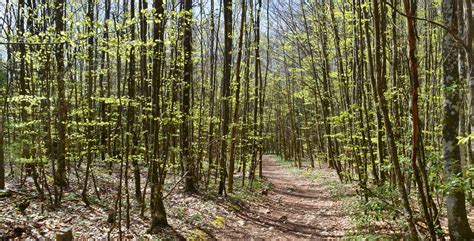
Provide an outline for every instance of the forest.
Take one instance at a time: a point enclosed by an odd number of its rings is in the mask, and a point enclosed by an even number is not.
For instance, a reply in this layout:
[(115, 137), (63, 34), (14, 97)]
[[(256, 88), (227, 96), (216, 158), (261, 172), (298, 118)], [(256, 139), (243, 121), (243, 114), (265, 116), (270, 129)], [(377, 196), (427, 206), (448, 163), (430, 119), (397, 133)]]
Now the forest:
[(310, 240), (341, 239), (474, 240), (474, 35), (473, 2), (469, 0), (0, 0), (0, 240), (51, 239), (67, 241), (76, 239), (211, 240), (255, 239)]

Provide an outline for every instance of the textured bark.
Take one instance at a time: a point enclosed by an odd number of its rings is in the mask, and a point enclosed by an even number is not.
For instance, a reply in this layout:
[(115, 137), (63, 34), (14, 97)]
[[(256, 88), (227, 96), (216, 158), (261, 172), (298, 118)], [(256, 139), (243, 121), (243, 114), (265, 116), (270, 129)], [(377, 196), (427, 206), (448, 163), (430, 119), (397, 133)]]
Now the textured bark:
[(237, 58), (235, 71), (236, 75), (236, 81), (235, 79), (236, 86), (235, 95), (234, 93), (235, 99), (234, 110), (233, 115), (231, 133), (231, 141), (229, 162), (228, 169), (229, 176), (228, 183), (228, 192), (233, 192), (233, 179), (234, 181), (233, 175), (235, 167), (235, 152), (237, 140), (237, 131), (240, 105), (241, 73), (241, 66), (243, 47), (243, 42), (244, 34), (246, 19), (246, 1), (242, 0), (242, 8), (240, 28), (240, 33), (238, 47), (238, 54)]
[(160, 124), (158, 119), (161, 115), (160, 102), (160, 91), (162, 83), (161, 67), (162, 63), (162, 54), (164, 30), (163, 16), (164, 12), (164, 4), (163, 0), (154, 0), (153, 5), (156, 10), (155, 17), (161, 21), (154, 23), (153, 38), (155, 45), (153, 49), (152, 86), (153, 120), (152, 129), (154, 137), (153, 138), (153, 157), (151, 161), (151, 198), (150, 202), (151, 216), (151, 222), (150, 233), (157, 233), (161, 227), (168, 226), (166, 211), (163, 202), (163, 186), (166, 173), (164, 169), (166, 167), (160, 157), (160, 142), (159, 138), (160, 130)]
[[(64, 62), (64, 46), (60, 44), (56, 46), (55, 55), (57, 67), (56, 79), (57, 83), (58, 105), (57, 112), (58, 118), (57, 129), (59, 138), (57, 148), (57, 158), (58, 164), (57, 173), (54, 175), (55, 179), (55, 184), (60, 187), (60, 194), (58, 199), (61, 199), (62, 192), (62, 188), (66, 186), (66, 145), (67, 141), (66, 138), (67, 116), (67, 105), (65, 93), (65, 82), (64, 77), (65, 73)], [(65, 2), (64, 0), (57, 0), (56, 5), (55, 21), (56, 27), (56, 33), (61, 35), (64, 30), (65, 32), (63, 17), (64, 16)]]
[[(4, 145), (4, 118), (5, 110), (4, 105), (3, 103), (4, 99), (2, 96), (2, 103), (0, 113), (1, 111), (0, 120), (0, 190), (5, 189), (5, 164)], [(1, 85), (0, 87), (0, 91), (4, 91), (1, 89), (2, 87)]]
[(222, 108), (221, 112), (222, 116), (221, 139), (220, 161), (219, 166), (219, 184), (218, 191), (219, 195), (225, 195), (225, 182), (227, 175), (226, 164), (227, 166), (227, 136), (229, 131), (231, 98), (230, 85), (231, 76), (232, 54), (232, 34), (233, 30), (232, 19), (232, 0), (224, 0), (224, 5), (223, 9), (224, 13), (224, 31), (225, 35), (224, 52), (224, 61), (222, 87), (221, 96), (222, 100)]
[(182, 107), (183, 117), (181, 131), (181, 140), (183, 163), (186, 171), (185, 188), (187, 192), (196, 192), (196, 188), (195, 183), (197, 182), (196, 177), (196, 166), (193, 159), (191, 146), (192, 132), (192, 119), (190, 111), (191, 107), (191, 90), (193, 78), (192, 76), (193, 72), (192, 53), (192, 0), (184, 0), (184, 11), (186, 11), (183, 18), (184, 36), (183, 42), (184, 56), (184, 69), (183, 78), (182, 101)]
[(450, 186), (446, 198), (449, 234), (452, 240), (468, 240), (474, 237), (469, 225), (467, 218), (465, 199), (465, 194), (462, 186), (460, 185), (462, 176), (462, 169), (460, 151), (457, 138), (459, 129), (459, 117), (461, 105), (460, 92), (461, 85), (458, 67), (458, 52), (460, 47), (452, 35), (457, 33), (457, 27), (458, 17), (457, 4), (455, 0), (443, 0), (442, 6), (443, 22), (444, 26), (449, 26), (450, 34), (445, 29), (442, 47), (443, 51), (443, 87), (444, 99), (443, 115), (442, 146), (444, 166), (446, 181)]

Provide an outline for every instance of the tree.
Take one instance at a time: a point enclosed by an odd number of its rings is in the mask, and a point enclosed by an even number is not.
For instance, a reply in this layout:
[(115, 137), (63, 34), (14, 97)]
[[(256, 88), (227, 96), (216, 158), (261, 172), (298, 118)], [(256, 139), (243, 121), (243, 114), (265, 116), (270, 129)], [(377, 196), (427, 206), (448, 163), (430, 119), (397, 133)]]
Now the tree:
[(385, 93), (387, 86), (385, 77), (382, 71), (382, 62), (381, 50), (382, 46), (380, 40), (382, 33), (380, 29), (380, 15), (379, 10), (380, 6), (378, 0), (374, 0), (373, 3), (374, 22), (375, 36), (375, 70), (377, 82), (376, 86), (376, 90), (379, 100), (379, 105), (383, 118), (386, 134), (385, 136), (391, 161), (394, 166), (398, 188), (406, 213), (406, 217), (410, 232), (410, 238), (416, 240), (418, 239), (416, 228), (414, 223), (412, 211), (405, 186), (405, 179), (402, 173), (396, 145), (394, 138), (391, 120), (390, 120)]
[[(138, 145), (138, 139), (137, 132), (134, 126), (135, 125), (136, 113), (134, 103), (136, 100), (136, 85), (135, 81), (136, 77), (136, 70), (135, 49), (133, 45), (130, 49), (129, 60), (128, 90), (128, 94), (131, 101), (129, 102), (128, 109), (128, 114), (127, 129), (128, 133), (126, 136), (126, 153), (127, 165), (128, 167), (129, 156), (132, 156), (132, 165), (134, 177), (135, 191), (135, 195), (136, 199), (140, 201), (142, 195), (141, 194), (140, 168), (138, 164), (137, 158), (135, 156), (137, 152), (136, 148)], [(134, 19), (135, 17), (135, 1), (131, 0), (130, 5), (130, 10), (131, 18)], [(134, 41), (136, 38), (135, 25), (130, 26), (131, 37), (131, 41)]]
[[(416, 35), (415, 31), (416, 27), (414, 19), (412, 17), (407, 17), (408, 45), (408, 52), (410, 72), (410, 76), (412, 84), (412, 135), (412, 166), (417, 184), (425, 218), (429, 229), (431, 239), (435, 241), (437, 237), (431, 214), (428, 209), (428, 203), (426, 195), (427, 193), (429, 196), (429, 187), (425, 195), (423, 188), (424, 184), (421, 179), (420, 173), (425, 171), (419, 169), (417, 162), (417, 156), (419, 152), (419, 140), (420, 134), (419, 129), (420, 125), (419, 121), (418, 102), (419, 81), (418, 76), (418, 65), (416, 55)], [(416, 12), (414, 5), (407, 0), (403, 1), (405, 12), (408, 16), (410, 16)]]
[[(61, 209), (61, 200), (71, 192), (81, 194), (85, 205), (102, 206), (111, 212), (109, 235), (125, 236), (123, 227), (132, 228), (137, 204), (141, 215), (150, 222), (150, 233), (158, 233), (169, 224), (165, 200), (183, 186), (184, 196), (206, 194), (208, 187), (216, 187), (219, 195), (262, 187), (265, 154), (276, 154), (307, 173), (324, 166), (331, 167), (342, 183), (353, 182), (357, 188), (359, 214), (368, 225), (380, 219), (412, 239), (444, 239), (443, 213), (447, 212), (451, 239), (469, 239), (473, 235), (467, 221), (467, 199), (473, 201), (471, 172), (474, 156), (472, 139), (474, 91), (472, 40), (472, 1), (348, 0), (307, 1), (303, 0), (271, 1), (160, 0), (86, 1), (64, 0), (6, 0), (0, 7), (5, 13), (0, 20), (0, 47), (6, 50), (6, 62), (0, 61), (1, 114), (0, 119), (0, 188), (13, 185), (19, 189), (18, 196), (31, 191), (46, 204)], [(447, 197), (447, 207), (444, 202), (434, 202)], [(113, 200), (101, 198), (113, 194)], [(405, 225), (395, 220), (405, 219)]]
[[(94, 62), (94, 22), (95, 16), (94, 11), (95, 5), (95, 1), (91, 0), (88, 0), (87, 9), (87, 19), (88, 23), (87, 30), (88, 34), (87, 59), (88, 68), (87, 69), (87, 106), (89, 110), (93, 110), (94, 76), (95, 65)], [(91, 172), (91, 167), (93, 160), (93, 155), (92, 151), (93, 145), (93, 129), (92, 124), (94, 120), (92, 111), (88, 111), (87, 118), (89, 124), (86, 129), (87, 151), (87, 157), (86, 166), (85, 177), (82, 194), (81, 194), (83, 202), (87, 205), (90, 204), (87, 196), (88, 188), (89, 177)]]
[(161, 227), (168, 226), (167, 216), (163, 201), (163, 188), (166, 171), (165, 165), (160, 157), (160, 142), (159, 138), (160, 126), (159, 119), (161, 115), (160, 104), (160, 93), (162, 77), (161, 74), (163, 40), (164, 34), (164, 25), (163, 21), (164, 7), (164, 2), (161, 0), (154, 0), (153, 6), (156, 10), (154, 15), (156, 19), (154, 22), (153, 33), (153, 39), (154, 43), (153, 52), (152, 81), (152, 91), (153, 125), (153, 155), (151, 163), (151, 199), (150, 197), (151, 220), (150, 233), (157, 233)]
[[(4, 119), (5, 115), (6, 99), (4, 96), (7, 96), (6, 91), (4, 86), (6, 86), (6, 82), (3, 77), (0, 77), (0, 91), (2, 98), (1, 96), (0, 103), (1, 107), (0, 126), (0, 190), (5, 189), (5, 154), (4, 135)], [(3, 68), (0, 67), (0, 73), (3, 73)]]
[(222, 118), (221, 135), (221, 144), (219, 168), (219, 184), (218, 191), (219, 195), (225, 195), (225, 183), (227, 175), (227, 141), (228, 143), (227, 137), (229, 130), (230, 117), (231, 99), (230, 83), (231, 79), (232, 53), (232, 36), (233, 32), (232, 13), (232, 0), (224, 0), (224, 5), (223, 9), (224, 15), (224, 58), (223, 73), (221, 97), (222, 99), (222, 107), (221, 114)]
[[(64, 45), (61, 44), (56, 45), (55, 54), (57, 68), (56, 79), (57, 85), (58, 105), (57, 109), (58, 121), (57, 125), (58, 135), (57, 155), (58, 164), (57, 173), (54, 175), (55, 179), (55, 185), (59, 187), (60, 191), (55, 204), (59, 204), (66, 182), (66, 145), (67, 141), (66, 137), (67, 119), (67, 107), (65, 91), (65, 82), (64, 77), (65, 73), (64, 62)], [(59, 39), (60, 41), (65, 30), (64, 23), (65, 0), (57, 0), (56, 5), (55, 19), (56, 29), (56, 33), (59, 34)]]
[(196, 192), (196, 164), (193, 158), (191, 146), (192, 132), (192, 117), (190, 112), (191, 106), (191, 94), (193, 70), (192, 55), (192, 0), (184, 0), (184, 11), (185, 11), (183, 19), (184, 33), (183, 45), (184, 53), (183, 93), (182, 102), (183, 100), (183, 116), (181, 133), (182, 147), (182, 154), (185, 167), (186, 175), (185, 187), (187, 192)]
[(457, 1), (451, 0), (443, 0), (442, 6), (443, 22), (443, 26), (449, 26), (444, 32), (444, 36), (442, 44), (443, 64), (443, 93), (444, 97), (443, 116), (442, 122), (443, 126), (442, 135), (442, 144), (444, 167), (446, 177), (449, 188), (446, 198), (446, 205), (448, 216), (449, 235), (454, 240), (467, 240), (474, 237), (468, 223), (466, 210), (465, 195), (462, 185), (462, 169), (459, 144), (457, 139), (459, 128), (459, 118), (461, 105), (460, 94), (460, 90), (461, 86), (458, 65), (457, 54), (460, 48), (459, 43), (453, 38), (457, 33), (457, 23), (459, 16), (457, 5)]
[(228, 191), (233, 193), (233, 185), (235, 165), (235, 149), (237, 141), (236, 139), (237, 133), (238, 122), (240, 105), (241, 73), (241, 66), (242, 58), (244, 33), (246, 21), (246, 1), (242, 0), (241, 7), (240, 31), (238, 46), (238, 53), (236, 63), (235, 73), (236, 78), (235, 81), (236, 85), (236, 89), (234, 95), (235, 100), (233, 116), (232, 120), (230, 152), (228, 170), (229, 175), (228, 186)]

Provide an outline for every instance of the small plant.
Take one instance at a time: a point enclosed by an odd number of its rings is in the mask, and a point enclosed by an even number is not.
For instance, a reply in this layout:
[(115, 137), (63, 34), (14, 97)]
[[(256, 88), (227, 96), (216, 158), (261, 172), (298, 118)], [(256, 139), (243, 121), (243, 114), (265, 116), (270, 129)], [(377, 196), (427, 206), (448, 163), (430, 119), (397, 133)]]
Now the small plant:
[(213, 223), (212, 221), (213, 226), (215, 226), (217, 228), (223, 228), (225, 225), (225, 218), (221, 216), (215, 216)]
[(180, 207), (176, 209), (175, 214), (177, 218), (181, 220), (185, 217), (186, 213), (186, 212), (185, 208)]
[(235, 211), (237, 212), (241, 210), (240, 206), (234, 204), (230, 204), (229, 207), (230, 210)]
[(206, 233), (201, 230), (197, 229), (193, 229), (190, 233), (188, 239), (192, 241), (203, 240), (208, 240)]
[(201, 214), (199, 213), (194, 213), (196, 214), (192, 214), (189, 218), (189, 221), (196, 224), (201, 223), (203, 220), (203, 218)]

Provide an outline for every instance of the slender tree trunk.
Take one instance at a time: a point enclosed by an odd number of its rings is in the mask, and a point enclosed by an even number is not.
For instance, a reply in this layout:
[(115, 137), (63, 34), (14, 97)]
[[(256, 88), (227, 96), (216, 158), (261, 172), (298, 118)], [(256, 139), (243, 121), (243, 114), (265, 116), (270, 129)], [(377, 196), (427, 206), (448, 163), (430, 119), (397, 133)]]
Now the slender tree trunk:
[(232, 0), (224, 0), (224, 6), (223, 10), (224, 14), (224, 31), (225, 35), (224, 48), (224, 61), (222, 87), (222, 91), (221, 96), (222, 100), (222, 111), (221, 109), (222, 116), (221, 139), (221, 145), (219, 169), (220, 175), (218, 191), (219, 195), (225, 195), (225, 183), (227, 175), (226, 164), (227, 166), (227, 136), (229, 131), (231, 99), (230, 85), (231, 77), (232, 55), (232, 36), (233, 30), (232, 15), (233, 9)]
[(166, 173), (164, 162), (160, 156), (160, 144), (159, 135), (160, 123), (158, 119), (161, 117), (160, 100), (160, 90), (162, 83), (162, 75), (161, 71), (162, 59), (164, 28), (163, 18), (164, 10), (164, 4), (163, 0), (154, 0), (153, 5), (156, 10), (154, 17), (162, 21), (154, 22), (153, 37), (155, 44), (153, 51), (152, 89), (153, 117), (153, 158), (151, 162), (151, 184), (151, 199), (150, 203), (151, 215), (151, 223), (150, 232), (155, 233), (159, 232), (160, 228), (168, 225), (166, 212), (163, 201), (163, 186)]
[(184, 11), (185, 11), (183, 19), (184, 35), (183, 43), (184, 55), (184, 65), (182, 99), (183, 116), (181, 134), (182, 155), (186, 173), (185, 188), (187, 192), (196, 192), (196, 164), (193, 158), (191, 146), (192, 132), (192, 119), (190, 111), (191, 107), (191, 93), (193, 78), (192, 47), (192, 0), (184, 0)]
[[(141, 198), (141, 181), (140, 170), (137, 159), (135, 156), (136, 152), (136, 149), (139, 145), (138, 140), (137, 131), (135, 127), (136, 109), (134, 103), (136, 100), (136, 66), (135, 49), (132, 44), (132, 46), (130, 49), (129, 72), (128, 81), (128, 94), (131, 102), (129, 102), (128, 107), (128, 111), (127, 130), (129, 134), (126, 137), (126, 151), (127, 167), (130, 154), (132, 157), (132, 165), (134, 177), (135, 191), (135, 197), (139, 202)], [(134, 19), (135, 17), (135, 1), (131, 0), (130, 5), (130, 10), (131, 18)], [(135, 41), (136, 37), (135, 25), (130, 26), (131, 37), (131, 41)], [(128, 173), (128, 168), (125, 172)]]
[(7, 95), (6, 91), (2, 88), (4, 87), (0, 85), (0, 92), (2, 96), (0, 100), (1, 109), (0, 122), (0, 190), (6, 189), (5, 188), (5, 163), (4, 134), (4, 124), (5, 108), (6, 104), (4, 102), (6, 98), (3, 98), (3, 95), (7, 96)]
[(377, 93), (379, 100), (379, 107), (383, 117), (386, 134), (386, 141), (389, 151), (391, 162), (393, 163), (397, 180), (398, 187), (403, 204), (405, 209), (407, 222), (409, 227), (411, 239), (418, 240), (418, 237), (413, 218), (412, 210), (409, 201), (407, 192), (405, 186), (405, 179), (402, 173), (398, 155), (397, 148), (393, 134), (392, 124), (390, 119), (385, 95), (386, 87), (386, 82), (385, 77), (382, 73), (381, 48), (380, 41), (380, 35), (382, 34), (380, 31), (380, 16), (379, 11), (380, 5), (378, 0), (373, 0), (373, 6), (375, 41), (375, 68), (377, 83)]
[[(437, 237), (435, 229), (431, 215), (428, 209), (428, 202), (423, 187), (424, 186), (419, 172), (424, 172), (424, 170), (420, 170), (417, 164), (417, 155), (419, 151), (420, 123), (418, 109), (418, 93), (419, 89), (418, 66), (416, 55), (416, 35), (415, 31), (416, 27), (414, 19), (411, 17), (407, 17), (408, 45), (408, 51), (410, 74), (412, 85), (411, 104), (412, 108), (411, 112), (412, 116), (412, 166), (422, 206), (425, 218), (430, 234), (430, 238), (435, 241)], [(412, 7), (409, 0), (404, 0), (403, 2), (406, 15), (412, 15)]]
[(88, 0), (87, 20), (89, 24), (87, 28), (87, 31), (89, 35), (87, 43), (87, 59), (88, 63), (87, 78), (87, 105), (89, 110), (87, 115), (87, 119), (89, 124), (86, 128), (87, 150), (87, 157), (85, 177), (84, 182), (82, 194), (82, 199), (86, 205), (90, 204), (87, 197), (88, 184), (90, 172), (93, 156), (92, 150), (93, 146), (93, 130), (92, 126), (93, 120), (93, 99), (94, 61), (94, 37), (93, 33), (94, 14), (94, 8), (95, 4), (93, 0)]
[[(56, 205), (60, 202), (63, 190), (66, 184), (66, 145), (67, 141), (66, 138), (67, 116), (67, 106), (65, 92), (65, 82), (64, 77), (65, 73), (64, 62), (64, 46), (60, 44), (56, 46), (55, 54), (57, 67), (56, 79), (57, 83), (58, 103), (58, 121), (57, 125), (59, 138), (57, 148), (58, 167), (55, 175), (55, 185), (59, 186), (60, 193), (56, 201)], [(56, 27), (56, 33), (61, 35), (65, 31), (63, 18), (64, 14), (65, 4), (65, 0), (57, 0), (56, 7), (55, 21)]]
[[(465, 4), (465, 19), (466, 23), (465, 34), (465, 48), (467, 60), (466, 78), (469, 90), (468, 107), (469, 112), (468, 114), (469, 118), (468, 119), (469, 133), (474, 134), (474, 72), (474, 55), (473, 51), (474, 25), (474, 20), (472, 14), (472, 1), (465, 0), (467, 1), (463, 1)], [(467, 147), (469, 165), (474, 166), (474, 141), (470, 140)], [(470, 183), (469, 199), (471, 200), (471, 205), (474, 206), (473, 190), (474, 190), (473, 184), (473, 180), (471, 178)]]
[(243, 47), (243, 43), (244, 33), (246, 21), (246, 1), (242, 0), (242, 8), (240, 28), (240, 33), (238, 47), (238, 52), (235, 71), (236, 75), (236, 79), (235, 81), (236, 85), (236, 89), (234, 94), (235, 98), (233, 117), (232, 121), (230, 154), (228, 167), (229, 167), (228, 174), (229, 172), (228, 188), (228, 192), (233, 192), (233, 183), (234, 177), (233, 177), (235, 165), (235, 149), (237, 141), (236, 137), (237, 135), (237, 131), (240, 105), (241, 73), (241, 67)]

